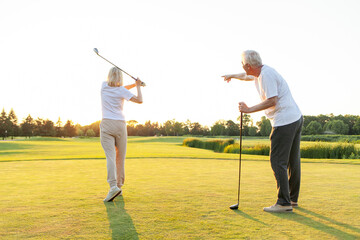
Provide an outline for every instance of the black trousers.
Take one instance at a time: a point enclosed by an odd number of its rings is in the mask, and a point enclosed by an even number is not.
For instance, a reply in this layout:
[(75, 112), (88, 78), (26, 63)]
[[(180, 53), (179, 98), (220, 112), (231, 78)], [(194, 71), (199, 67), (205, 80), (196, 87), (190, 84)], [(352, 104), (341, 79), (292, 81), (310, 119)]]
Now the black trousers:
[(278, 127), (273, 127), (270, 137), (271, 143), (270, 161), (277, 183), (278, 197), (277, 204), (285, 206), (291, 205), (290, 201), (297, 202), (299, 194), (301, 174), (300, 151), (301, 130), (303, 123), (303, 116), (300, 119), (293, 123)]

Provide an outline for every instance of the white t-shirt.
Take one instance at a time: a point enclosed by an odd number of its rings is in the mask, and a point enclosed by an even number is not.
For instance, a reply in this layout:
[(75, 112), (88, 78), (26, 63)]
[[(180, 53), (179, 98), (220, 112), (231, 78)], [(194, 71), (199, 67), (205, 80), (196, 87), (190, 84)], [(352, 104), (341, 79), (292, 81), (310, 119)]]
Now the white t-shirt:
[(265, 112), (266, 116), (270, 119), (272, 126), (275, 127), (286, 125), (294, 122), (300, 119), (302, 114), (299, 108), (295, 102), (293, 98), (289, 88), (286, 82), (280, 74), (274, 69), (266, 65), (263, 65), (261, 72), (258, 78), (255, 78), (255, 84), (258, 92), (262, 101), (263, 101), (269, 98), (277, 96), (278, 100), (277, 104), (273, 107), (266, 109)]
[(122, 87), (110, 87), (107, 82), (103, 82), (102, 85), (101, 91), (102, 113), (102, 119), (122, 120), (125, 121), (125, 117), (123, 111), (124, 99), (128, 101), (135, 95), (125, 88), (121, 86)]

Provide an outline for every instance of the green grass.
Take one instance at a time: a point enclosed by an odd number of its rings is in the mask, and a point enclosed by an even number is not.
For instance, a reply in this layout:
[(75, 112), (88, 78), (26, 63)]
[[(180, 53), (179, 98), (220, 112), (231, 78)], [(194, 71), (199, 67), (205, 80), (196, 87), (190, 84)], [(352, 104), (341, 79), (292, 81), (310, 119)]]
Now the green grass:
[(282, 214), (271, 214), (263, 212), (262, 208), (273, 204), (276, 196), (275, 180), (266, 156), (244, 155), (242, 169), (240, 210), (235, 212), (228, 208), (237, 201), (238, 155), (234, 154), (218, 153), (208, 150), (181, 147), (184, 138), (163, 138), (131, 137), (128, 144), (128, 157), (126, 161), (126, 180), (123, 197), (119, 197), (112, 203), (104, 204), (102, 201), (108, 190), (106, 179), (106, 162), (98, 139), (61, 139), (64, 141), (18, 141), (0, 142), (0, 213), (0, 239), (360, 239), (360, 223), (359, 219), (360, 205), (360, 160), (328, 160), (304, 159), (302, 166), (302, 183), (299, 203), (300, 207), (292, 213)]

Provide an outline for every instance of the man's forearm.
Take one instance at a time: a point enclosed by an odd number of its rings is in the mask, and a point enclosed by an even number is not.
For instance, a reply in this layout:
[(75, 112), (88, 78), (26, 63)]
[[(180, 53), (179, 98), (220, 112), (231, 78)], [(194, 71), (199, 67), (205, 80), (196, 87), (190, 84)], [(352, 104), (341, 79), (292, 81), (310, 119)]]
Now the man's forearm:
[(275, 97), (269, 98), (262, 102), (249, 108), (249, 113), (257, 112), (260, 111), (265, 110), (267, 109), (275, 106), (277, 102), (277, 96)]
[(232, 74), (231, 77), (232, 78), (233, 78), (244, 81), (250, 81), (254, 80), (254, 77), (252, 76), (250, 76), (245, 73), (240, 73), (236, 74)]

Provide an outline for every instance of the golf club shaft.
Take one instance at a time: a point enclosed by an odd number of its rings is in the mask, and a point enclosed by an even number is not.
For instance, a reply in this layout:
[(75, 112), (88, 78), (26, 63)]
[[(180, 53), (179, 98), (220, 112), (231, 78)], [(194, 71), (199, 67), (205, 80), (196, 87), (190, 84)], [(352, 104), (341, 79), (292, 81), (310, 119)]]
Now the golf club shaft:
[(242, 149), (242, 132), (243, 118), (243, 114), (241, 111), (240, 122), (240, 147), (239, 164), (239, 172), (238, 189), (238, 204), (239, 206), (240, 192), (240, 187), (241, 171), (241, 165)]
[(137, 81), (137, 79), (131, 75), (129, 74), (125, 71), (120, 68), (105, 58), (103, 57), (99, 54), (97, 55), (99, 56), (114, 66), (126, 74), (132, 78), (136, 81)]
[[(98, 48), (94, 48), (94, 52), (100, 57), (117, 68), (121, 71), (128, 75), (128, 76), (132, 78), (136, 81), (138, 80), (138, 79), (134, 77), (125, 71), (114, 64), (99, 54), (98, 50), (96, 49)], [(147, 86), (146, 85), (143, 81), (141, 85), (143, 86)]]

